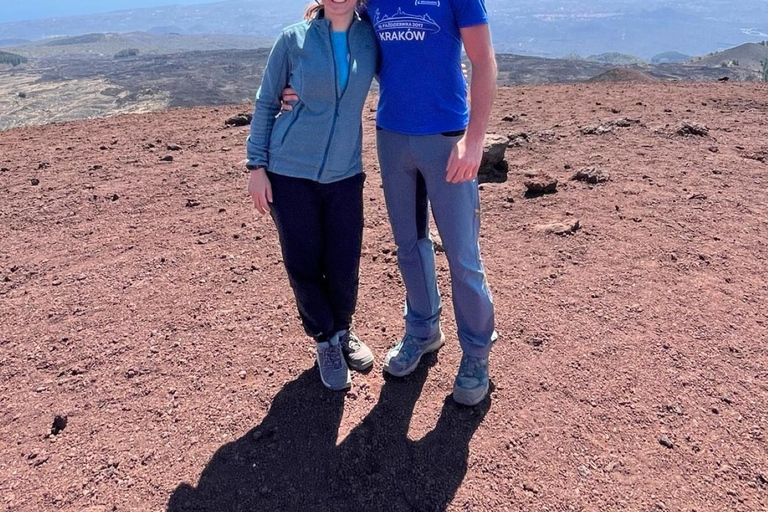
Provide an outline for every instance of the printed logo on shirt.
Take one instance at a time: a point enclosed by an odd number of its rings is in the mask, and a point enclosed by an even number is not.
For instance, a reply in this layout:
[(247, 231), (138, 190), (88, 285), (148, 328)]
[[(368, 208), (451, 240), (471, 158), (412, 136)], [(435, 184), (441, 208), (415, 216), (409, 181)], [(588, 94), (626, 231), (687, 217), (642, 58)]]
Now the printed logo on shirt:
[(418, 6), (422, 6), (420, 5), (427, 6), (440, 7), (441, 3), (440, 0), (415, 0), (415, 5)]
[[(406, 13), (399, 7), (397, 11), (394, 15), (388, 16), (381, 16), (380, 10), (376, 10), (373, 22), (374, 27), (381, 41), (424, 41), (427, 34), (440, 32), (441, 28), (434, 20), (427, 15), (420, 16)], [(428, 2), (433, 0), (418, 0), (416, 1)], [(439, 6), (439, 1), (435, 1)]]

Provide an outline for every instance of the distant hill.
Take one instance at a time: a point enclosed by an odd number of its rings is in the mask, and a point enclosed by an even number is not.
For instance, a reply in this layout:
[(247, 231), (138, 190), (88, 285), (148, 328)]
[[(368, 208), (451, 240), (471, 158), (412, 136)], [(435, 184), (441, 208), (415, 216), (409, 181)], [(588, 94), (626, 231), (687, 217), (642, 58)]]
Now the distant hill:
[(125, 49), (135, 49), (144, 55), (154, 55), (193, 51), (227, 50), (232, 49), (250, 50), (271, 46), (271, 39), (249, 36), (157, 34), (145, 32), (134, 32), (119, 34), (114, 33), (98, 34), (88, 34), (79, 36), (48, 39), (10, 48), (14, 52), (29, 58), (45, 59), (77, 55), (93, 57), (104, 56), (111, 57)]
[(653, 64), (673, 64), (682, 63), (690, 61), (694, 57), (678, 52), (672, 51), (668, 51), (656, 55), (651, 58), (650, 61)]
[(660, 80), (640, 70), (622, 68), (618, 69), (612, 69), (607, 71), (588, 80), (588, 82), (594, 83), (599, 82), (637, 82), (642, 83), (657, 82)]
[(0, 47), (4, 47), (15, 46), (25, 44), (32, 41), (26, 39), (12, 38), (6, 39), (0, 39)]
[(598, 55), (593, 55), (586, 57), (586, 61), (598, 62), (618, 66), (642, 65), (647, 62), (637, 56), (613, 52), (609, 53), (605, 53)]
[(0, 51), (0, 65), (9, 65), (13, 67), (26, 63), (29, 60), (25, 57), (17, 54), (3, 51)]
[[(729, 48), (747, 42), (758, 42), (768, 37), (768, 2), (764, 0), (738, 0), (738, 8), (725, 8), (726, 0), (592, 0), (486, 0), (493, 29), (494, 43), (498, 52), (552, 58), (571, 53), (582, 55), (600, 55), (610, 51), (646, 59), (671, 49), (690, 55), (700, 55)], [(0, 24), (0, 39), (38, 39), (98, 33), (153, 32), (157, 33), (246, 35), (273, 39), (284, 26), (301, 19), (304, 6), (312, 0), (230, 0), (216, 3), (139, 9), (83, 16), (61, 17), (51, 20), (34, 20)]]
[(734, 67), (749, 70), (758, 73), (762, 73), (764, 68), (765, 62), (768, 62), (768, 42), (763, 42), (758, 44), (750, 43), (741, 45), (724, 51), (711, 54), (703, 57), (699, 57), (692, 59), (691, 63), (699, 66), (718, 67)]

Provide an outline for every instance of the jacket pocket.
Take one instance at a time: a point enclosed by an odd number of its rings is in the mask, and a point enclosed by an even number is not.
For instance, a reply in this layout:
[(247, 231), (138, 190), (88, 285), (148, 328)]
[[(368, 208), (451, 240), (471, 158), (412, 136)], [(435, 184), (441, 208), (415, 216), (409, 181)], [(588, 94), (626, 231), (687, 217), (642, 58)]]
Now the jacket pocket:
[(279, 143), (281, 147), (284, 144), (287, 137), (293, 126), (298, 119), (300, 114), (303, 107), (303, 103), (297, 103), (296, 107), (292, 113), (292, 117), (284, 130)]

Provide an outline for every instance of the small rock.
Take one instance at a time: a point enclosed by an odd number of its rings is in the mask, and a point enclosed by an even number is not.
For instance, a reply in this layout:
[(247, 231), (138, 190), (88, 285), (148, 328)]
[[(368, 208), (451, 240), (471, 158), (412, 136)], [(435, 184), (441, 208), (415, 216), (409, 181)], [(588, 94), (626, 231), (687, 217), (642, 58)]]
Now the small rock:
[(169, 144), (165, 147), (170, 151), (180, 151), (182, 150), (181, 146), (174, 144)]
[(502, 121), (507, 122), (513, 122), (519, 120), (519, 116), (517, 115), (507, 115), (509, 116), (504, 116), (502, 119)]
[(247, 372), (244, 370), (243, 370), (238, 373), (240, 374), (238, 374), (241, 379), (245, 379), (247, 375)]
[(589, 476), (591, 472), (590, 472), (589, 468), (583, 465), (582, 465), (578, 467), (578, 471), (581, 476), (585, 478)]
[(51, 429), (51, 435), (57, 435), (66, 428), (68, 421), (68, 417), (65, 415), (56, 415), (54, 418)]
[(32, 178), (31, 180), (31, 184), (34, 186), (38, 186), (40, 184), (40, 180), (36, 178)]
[(162, 158), (161, 156), (160, 161), (169, 162), (173, 162), (174, 158), (173, 156), (169, 155), (163, 157)]
[(508, 135), (509, 143), (510, 147), (520, 147), (524, 145), (530, 141), (529, 135), (525, 132), (521, 132), (517, 133), (512, 133)]
[(681, 136), (707, 136), (710, 130), (704, 125), (683, 121), (677, 129), (676, 133)]
[(622, 118), (616, 120), (611, 123), (613, 126), (625, 128), (630, 127), (636, 124), (640, 124), (640, 119)]
[(58, 279), (56, 279), (51, 282), (52, 286), (60, 286), (62, 283), (62, 281)]
[(567, 221), (538, 225), (535, 227), (536, 231), (563, 236), (573, 234), (581, 228), (580, 221), (578, 220), (571, 220)]
[(592, 184), (604, 183), (610, 180), (610, 175), (608, 172), (592, 167), (587, 167), (576, 172), (571, 179), (576, 181), (580, 181)]
[(537, 488), (532, 485), (528, 483), (524, 483), (522, 486), (523, 490), (531, 493), (536, 494), (539, 492)]
[(252, 118), (252, 114), (245, 113), (241, 113), (231, 117), (226, 120), (225, 123), (226, 126), (234, 127), (239, 126), (247, 126), (251, 124)]
[(18, 95), (19, 98), (23, 99), (27, 98), (27, 94), (24, 92), (19, 92)]
[(707, 198), (708, 197), (704, 194), (698, 193), (690, 195), (689, 198), (689, 200), (706, 200)]
[(675, 445), (674, 444), (672, 440), (668, 437), (664, 435), (663, 435), (659, 437), (658, 442), (663, 446), (669, 449), (673, 449)]
[(119, 200), (119, 196), (118, 194), (114, 194), (110, 197), (111, 201), (115, 202), (115, 201)]
[(492, 134), (487, 134), (485, 138), (483, 155), (478, 175), (478, 183), (502, 183), (506, 181), (509, 168), (508, 164), (505, 159), (505, 153), (510, 143), (508, 138), (500, 135)]
[(193, 208), (201, 205), (200, 201), (193, 199), (188, 199), (186, 205), (187, 208)]
[(524, 186), (526, 187), (528, 195), (539, 195), (556, 193), (557, 191), (558, 180), (544, 173), (540, 174), (534, 174), (530, 175), (529, 179), (524, 182)]
[(597, 126), (593, 126), (585, 127), (580, 130), (581, 134), (586, 135), (601, 135), (613, 132), (611, 126), (607, 125), (599, 125)]

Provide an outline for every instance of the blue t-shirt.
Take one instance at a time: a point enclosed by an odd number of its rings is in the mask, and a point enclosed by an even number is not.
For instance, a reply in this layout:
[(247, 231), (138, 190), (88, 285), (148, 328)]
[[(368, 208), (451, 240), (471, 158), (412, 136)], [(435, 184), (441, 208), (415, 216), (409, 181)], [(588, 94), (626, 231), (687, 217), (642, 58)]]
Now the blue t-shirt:
[(367, 0), (367, 13), (376, 32), (381, 54), (380, 91), (377, 124), (386, 130), (415, 135), (425, 135), (465, 129), (469, 121), (467, 86), (461, 67), (462, 43), (460, 29), (488, 23), (485, 0)]
[(348, 84), (350, 64), (349, 59), (348, 32), (346, 31), (334, 31), (332, 41), (333, 41), (334, 55), (336, 63), (337, 76), (339, 87), (339, 93), (343, 92), (346, 88)]

